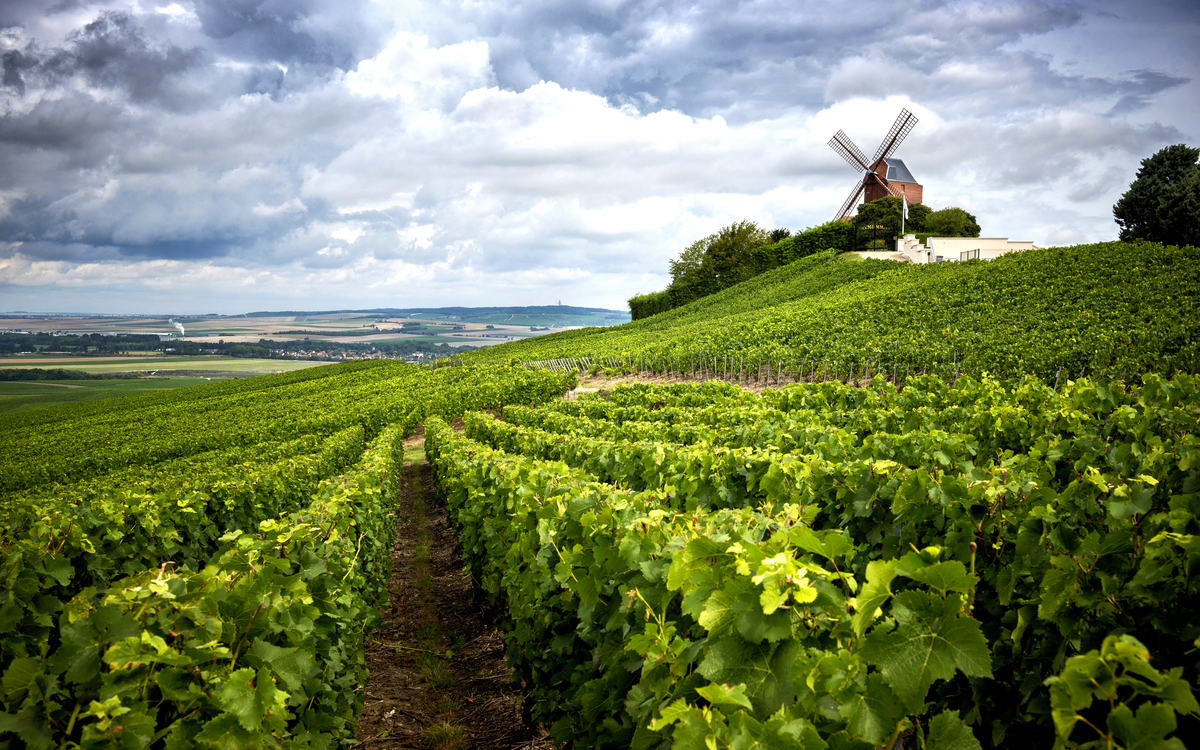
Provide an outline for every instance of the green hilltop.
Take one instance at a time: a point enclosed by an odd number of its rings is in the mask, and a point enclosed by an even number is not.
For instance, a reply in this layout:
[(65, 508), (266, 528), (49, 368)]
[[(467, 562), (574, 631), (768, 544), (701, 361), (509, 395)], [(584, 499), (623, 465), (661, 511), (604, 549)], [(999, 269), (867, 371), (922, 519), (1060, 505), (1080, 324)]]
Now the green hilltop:
[(1200, 249), (1145, 242), (1116, 242), (1027, 250), (993, 260), (914, 265), (827, 252), (811, 255), (686, 305), (621, 326), (568, 331), (464, 354), (463, 361), (542, 361), (560, 358), (602, 359), (610, 367), (687, 371), (698, 366), (737, 369), (764, 362), (781, 363), (795, 374), (822, 370), (919, 371), (950, 377), (959, 372), (1028, 373), (1044, 378), (1077, 377), (1084, 373), (1194, 372), (1200, 369)]

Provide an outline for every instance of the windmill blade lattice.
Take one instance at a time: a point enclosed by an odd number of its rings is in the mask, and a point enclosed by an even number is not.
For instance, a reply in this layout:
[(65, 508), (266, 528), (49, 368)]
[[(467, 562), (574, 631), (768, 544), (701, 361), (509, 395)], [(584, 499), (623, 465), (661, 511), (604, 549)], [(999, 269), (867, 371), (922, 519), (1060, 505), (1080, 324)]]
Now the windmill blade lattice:
[(875, 166), (880, 160), (888, 158), (917, 124), (918, 120), (913, 114), (906, 109), (902, 109), (896, 120), (881, 144), (871, 162)]
[(861, 170), (867, 170), (870, 168), (866, 160), (865, 156), (843, 131), (839, 130), (827, 144), (832, 148), (840, 155), (854, 168)]
[(903, 193), (887, 179), (888, 168), (884, 160), (891, 156), (919, 121), (909, 110), (903, 109), (883, 140), (871, 161), (867, 161), (864, 154), (842, 130), (838, 130), (827, 144), (860, 174), (860, 179), (851, 194), (843, 204), (834, 218), (838, 220), (847, 218), (850, 209), (870, 186), (877, 185), (888, 195), (902, 197)]
[(850, 208), (855, 204), (865, 188), (866, 182), (860, 181), (843, 204), (834, 218), (835, 221), (844, 218), (847, 214)]

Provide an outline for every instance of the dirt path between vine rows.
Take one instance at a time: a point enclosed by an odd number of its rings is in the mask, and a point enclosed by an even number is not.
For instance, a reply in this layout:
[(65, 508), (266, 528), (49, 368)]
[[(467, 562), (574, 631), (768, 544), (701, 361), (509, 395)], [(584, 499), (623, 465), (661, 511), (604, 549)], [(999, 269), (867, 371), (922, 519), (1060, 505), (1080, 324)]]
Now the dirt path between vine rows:
[(420, 431), (407, 440), (397, 513), (397, 534), (389, 590), (390, 602), (381, 627), (372, 636), (365, 653), (371, 676), (365, 691), (365, 707), (357, 729), (358, 747), (463, 750), (468, 748), (549, 750), (555, 746), (544, 732), (526, 726), (521, 719), (521, 691), (505, 661), (502, 637), (473, 602), (471, 581), (455, 551), (456, 536), (443, 507), (439, 504), (429, 464), (423, 460), (423, 435)]

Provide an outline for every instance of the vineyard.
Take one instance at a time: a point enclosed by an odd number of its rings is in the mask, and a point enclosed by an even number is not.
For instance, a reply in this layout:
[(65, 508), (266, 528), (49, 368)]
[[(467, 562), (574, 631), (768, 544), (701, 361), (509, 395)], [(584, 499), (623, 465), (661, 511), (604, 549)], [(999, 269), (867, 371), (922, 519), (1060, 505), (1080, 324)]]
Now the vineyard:
[[(818, 252), (686, 305), (617, 328), (576, 330), (469, 353), (433, 368), (371, 360), (0, 416), (0, 576), (0, 749), (351, 747), (369, 679), (365, 653), (387, 610), (405, 440), (422, 428), (430, 500), (435, 480), (478, 602), (501, 634), (527, 719), (564, 747), (702, 750), (1040, 747), (1177, 750), (1200, 731), (1200, 576), (1200, 352), (1200, 250), (1137, 242), (1033, 250), (992, 261), (909, 266)], [(669, 376), (694, 383), (622, 386), (566, 399), (580, 374)]]
[(1197, 731), (1200, 709), (1189, 687), (1197, 679), (1200, 626), (1197, 526), (1200, 492), (1200, 377), (1146, 377), (1138, 390), (1079, 379), (1057, 390), (1030, 378), (1012, 386), (964, 376), (954, 386), (925, 375), (898, 389), (880, 376), (863, 389), (832, 382), (796, 385), (755, 395), (726, 384), (621, 387), (601, 397), (466, 415), (464, 435), (434, 417), (426, 423), (426, 449), (452, 518), (460, 525), (460, 551), (504, 630), (510, 663), (532, 688), (526, 708), (559, 741), (575, 747), (695, 748), (892, 748), (896, 742), (936, 749), (1012, 746), (1184, 747), (1172, 734)]
[(366, 677), (362, 648), (384, 597), (382, 585), (390, 569), (400, 440), (426, 419), (455, 417), (467, 410), (543, 402), (564, 392), (569, 376), (504, 368), (460, 368), (436, 370), (371, 361), (14, 415), (0, 419), (0, 473), (2, 484), (4, 601), (0, 602), (1, 747), (333, 747), (352, 743)]
[(616, 372), (668, 372), (728, 379), (777, 377), (795, 380), (846, 378), (886, 372), (894, 381), (915, 373), (935, 374), (949, 380), (961, 374), (1015, 376), (1033, 374), (1051, 382), (1090, 374), (1127, 379), (1141, 372), (1200, 372), (1200, 249), (1138, 242), (1034, 249), (993, 260), (914, 265), (820, 252), (679, 308), (612, 329), (579, 329), (463, 354), (463, 362), (518, 361), (550, 366), (565, 358)]

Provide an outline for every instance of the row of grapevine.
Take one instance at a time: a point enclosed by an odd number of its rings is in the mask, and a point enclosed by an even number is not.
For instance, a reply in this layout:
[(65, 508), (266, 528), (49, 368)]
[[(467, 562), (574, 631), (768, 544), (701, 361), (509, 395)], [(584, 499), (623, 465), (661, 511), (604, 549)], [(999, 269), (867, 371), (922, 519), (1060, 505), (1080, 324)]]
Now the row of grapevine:
[[(434, 370), (403, 366), (330, 368), (323, 377), (284, 379), (277, 387), (227, 388), (211, 398), (199, 394), (83, 409), (40, 424), (50, 433), (76, 436), (67, 447), (36, 441), (57, 458), (72, 450), (76, 460), (68, 472), (24, 475), (0, 501), (7, 524), (0, 538), (0, 597), (0, 747), (102, 746), (232, 747), (329, 747), (352, 742), (366, 675), (361, 645), (376, 619), (390, 565), (400, 440), (428, 415), (456, 416), (466, 410), (545, 402), (569, 388), (570, 376), (506, 368), (475, 367)], [(112, 441), (133, 435), (144, 444), (122, 454)], [(6, 435), (20, 454), (34, 449)], [(72, 480), (62, 484), (46, 481), (55, 475)]]
[(0, 718), (0, 729), (17, 733), (29, 748), (46, 748), (72, 737), (88, 748), (116, 740), (124, 747), (145, 747), (161, 739), (176, 747), (278, 746), (285, 736), (296, 746), (328, 746), (330, 741), (346, 737), (362, 700), (356, 688), (366, 678), (360, 646), (390, 562), (392, 520), (387, 509), (395, 489), (395, 451), (401, 431), (388, 428), (375, 440), (361, 463), (345, 475), (326, 482), (307, 507), (264, 520), (252, 530), (232, 530), (222, 538), (222, 549), (199, 572), (168, 562), (117, 582), (100, 598), (90, 589), (64, 604), (57, 638), (42, 640), (50, 649), (5, 644), (17, 652), (3, 673), (6, 702), (17, 710)]
[(986, 372), (1015, 376), (1029, 373), (1051, 381), (1101, 373), (1116, 377), (1144, 372), (1200, 372), (1200, 249), (1145, 243), (1103, 243), (1014, 253), (992, 261), (914, 265), (821, 254), (760, 276), (697, 302), (617, 328), (571, 331), (493, 347), (464, 355), (464, 361), (518, 361), (536, 363), (575, 359), (615, 372), (667, 372), (708, 379), (757, 378), (759, 382), (867, 379), (878, 373), (897, 381), (916, 374), (933, 374), (945, 379)]
[[(617, 388), (608, 402), (592, 397), (535, 409), (506, 408), (521, 425), (469, 414), (463, 436), (430, 419), (426, 448), (460, 535), (463, 555), (505, 629), (510, 661), (532, 687), (530, 713), (553, 726), (555, 738), (582, 747), (739, 747), (872, 748), (914, 733), (930, 748), (1071, 745), (1098, 739), (1109, 747), (1180, 746), (1169, 735), (1197, 730), (1200, 710), (1189, 688), (1200, 674), (1200, 584), (1191, 573), (1199, 565), (1200, 377), (1147, 377), (1137, 390), (1080, 379), (1056, 390), (1030, 379), (1009, 388), (992, 381), (962, 380), (960, 389), (926, 378), (900, 391), (878, 379), (871, 388), (793, 386), (763, 397), (739, 396), (740, 404), (711, 386), (682, 406), (687, 388)], [(663, 441), (687, 424), (687, 411), (699, 415), (733, 411), (727, 422), (715, 419), (687, 445)], [(807, 439), (778, 440), (801, 423)], [(599, 428), (606, 415), (620, 415), (607, 435)], [(920, 426), (935, 413), (940, 426)]]
[[(284, 378), (277, 388), (258, 386), (211, 397), (197, 397), (205, 393), (181, 393), (176, 401), (154, 398), (146, 406), (135, 396), (123, 409), (81, 410), (86, 416), (24, 427), (0, 434), (0, 490), (17, 490), (51, 482), (62, 482), (132, 465), (149, 464), (223, 447), (289, 440), (308, 434), (327, 435), (358, 423), (370, 439), (385, 425), (397, 423), (416, 411), (418, 421), (427, 413), (439, 415), (458, 408), (492, 408), (511, 401), (541, 400), (567, 382), (566, 374), (520, 374), (504, 368), (490, 368), (486, 377), (477, 377), (481, 371), (475, 367), (434, 370), (413, 365), (381, 362), (372, 367), (325, 368), (325, 378)], [(74, 410), (50, 410), (73, 414)]]

